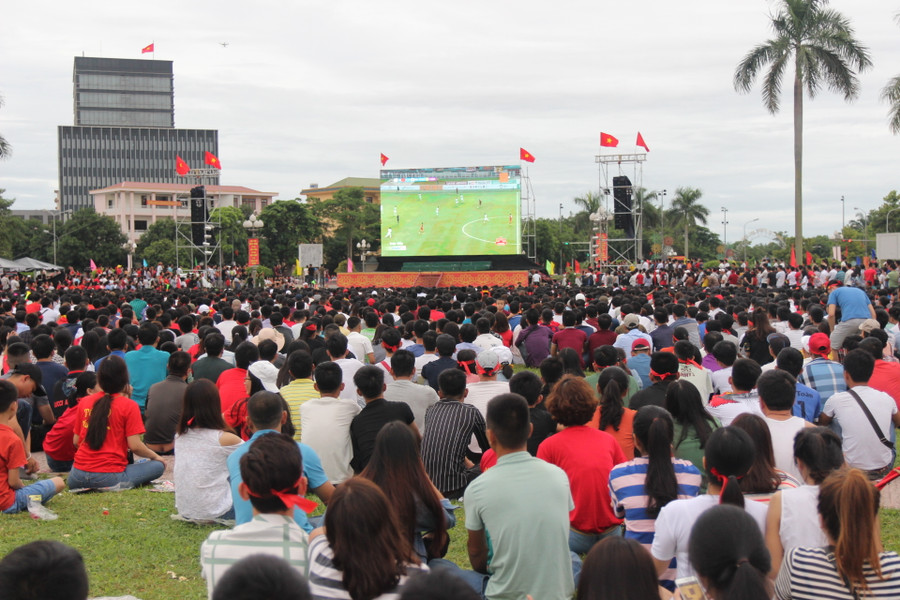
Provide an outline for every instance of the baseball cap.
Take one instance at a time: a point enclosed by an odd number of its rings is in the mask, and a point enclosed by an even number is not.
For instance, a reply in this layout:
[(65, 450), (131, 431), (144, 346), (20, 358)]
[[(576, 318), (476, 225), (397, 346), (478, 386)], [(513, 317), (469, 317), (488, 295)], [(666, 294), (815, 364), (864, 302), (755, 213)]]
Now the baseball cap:
[(40, 368), (31, 363), (23, 363), (16, 366), (10, 371), (10, 375), (26, 375), (36, 382), (36, 387), (33, 395), (36, 396), (46, 397), (48, 395), (42, 385), (42, 372)]
[(479, 367), (485, 371), (493, 371), (499, 364), (499, 358), (492, 350), (486, 350), (477, 355), (476, 360)]
[(640, 338), (635, 340), (632, 344), (632, 350), (643, 349), (650, 350), (650, 344), (644, 338)]
[(638, 315), (634, 313), (630, 313), (624, 317), (622, 323), (625, 327), (629, 329), (633, 329), (639, 326), (640, 322)]
[(863, 321), (859, 326), (859, 331), (866, 333), (868, 333), (876, 329), (880, 329), (881, 327), (880, 323), (876, 320), (871, 318)]
[(198, 314), (207, 313), (211, 312), (210, 311), (210, 307), (206, 304), (202, 304), (198, 307), (197, 312)]
[(831, 352), (830, 338), (825, 334), (820, 332), (812, 335), (809, 340), (809, 350), (811, 354), (826, 356)]
[(768, 335), (766, 339), (772, 351), (777, 355), (783, 348), (790, 346), (790, 339), (785, 335), (777, 332)]

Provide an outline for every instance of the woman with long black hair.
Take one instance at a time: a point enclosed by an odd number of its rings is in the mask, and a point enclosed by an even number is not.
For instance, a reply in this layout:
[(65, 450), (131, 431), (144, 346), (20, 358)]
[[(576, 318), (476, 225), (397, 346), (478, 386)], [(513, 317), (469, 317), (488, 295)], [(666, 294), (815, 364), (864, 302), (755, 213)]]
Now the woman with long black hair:
[(753, 442), (747, 433), (735, 427), (726, 427), (715, 430), (707, 442), (704, 462), (709, 482), (707, 494), (684, 500), (675, 500), (663, 507), (656, 521), (656, 531), (651, 549), (658, 573), (662, 574), (668, 569), (673, 558), (677, 558), (676, 577), (680, 578), (693, 574), (688, 557), (688, 545), (692, 527), (702, 513), (719, 504), (730, 504), (743, 508), (755, 519), (761, 533), (765, 531), (766, 505), (751, 501), (746, 501), (740, 488), (740, 478), (745, 476), (753, 464), (755, 453)]
[[(74, 427), (74, 441), (77, 448), (72, 469), (68, 478), (68, 485), (71, 489), (86, 488), (104, 488), (119, 485), (130, 487), (140, 486), (160, 477), (165, 469), (165, 464), (158, 454), (146, 447), (141, 438), (145, 430), (138, 405), (126, 395), (130, 389), (128, 370), (123, 358), (110, 354), (101, 364), (97, 374), (98, 384), (103, 391), (83, 398), (78, 404), (79, 416)], [(135, 455), (151, 460), (128, 464), (128, 450)]]
[(740, 347), (745, 357), (755, 360), (761, 366), (774, 360), (769, 350), (768, 336), (777, 332), (770, 323), (767, 311), (764, 307), (757, 307), (754, 311), (751, 317), (751, 326), (742, 338)]
[[(685, 381), (674, 381), (667, 387), (665, 400), (666, 408), (672, 416), (674, 423), (674, 436), (673, 443), (675, 457), (689, 460), (703, 474), (703, 458), (706, 444), (712, 432), (722, 426), (717, 419), (709, 414), (704, 407), (698, 388), (689, 382)], [(704, 475), (701, 492), (706, 490), (707, 482)]]
[[(639, 410), (634, 420), (634, 431), (635, 445), (642, 456), (614, 467), (609, 476), (610, 495), (617, 516), (624, 519), (626, 537), (635, 539), (649, 549), (655, 534), (655, 523), (661, 509), (673, 500), (693, 498), (700, 492), (701, 473), (687, 460), (672, 457), (673, 425), (671, 415), (664, 409), (651, 404)], [(664, 585), (673, 586), (674, 571), (660, 576)]]
[(370, 480), (380, 487), (396, 510), (405, 536), (423, 562), (429, 559), (442, 557), (446, 552), (449, 541), (447, 529), (455, 525), (454, 508), (440, 493), (430, 480), (421, 458), (417, 436), (407, 424), (395, 420), (383, 426), (376, 438), (372, 457), (360, 476)]

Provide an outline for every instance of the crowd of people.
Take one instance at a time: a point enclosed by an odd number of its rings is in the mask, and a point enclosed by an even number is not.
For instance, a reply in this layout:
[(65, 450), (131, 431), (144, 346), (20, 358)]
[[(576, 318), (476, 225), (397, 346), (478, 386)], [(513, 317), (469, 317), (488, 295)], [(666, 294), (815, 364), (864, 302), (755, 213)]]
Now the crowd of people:
[[(895, 465), (894, 430), (900, 423), (900, 317), (896, 264), (861, 271), (836, 264), (809, 269), (767, 265), (742, 271), (729, 265), (711, 269), (648, 264), (586, 273), (573, 285), (535, 280), (528, 288), (386, 289), (321, 288), (280, 279), (263, 288), (207, 287), (203, 285), (75, 286), (27, 280), (0, 290), (0, 511), (23, 512), (34, 494), (45, 502), (64, 489), (123, 489), (155, 482), (174, 461), (175, 507), (183, 520), (234, 525), (213, 531), (198, 552), (210, 598), (248, 594), (359, 600), (427, 597), (542, 598), (628, 599), (695, 598), (701, 589), (712, 599), (900, 598), (900, 556), (880, 546), (878, 483)], [(64, 545), (36, 541), (0, 560), (0, 590), (22, 564), (51, 558), (76, 571), (84, 566)], [(446, 560), (450, 530), (465, 528), (467, 565)], [(33, 453), (44, 452), (50, 473), (41, 474)]]

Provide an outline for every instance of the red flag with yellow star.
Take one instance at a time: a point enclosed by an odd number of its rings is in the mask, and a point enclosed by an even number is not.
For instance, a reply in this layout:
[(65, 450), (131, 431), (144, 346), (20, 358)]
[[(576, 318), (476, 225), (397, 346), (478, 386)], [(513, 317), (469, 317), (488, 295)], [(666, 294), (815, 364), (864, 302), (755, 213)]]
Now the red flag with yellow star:
[(152, 43), (142, 48), (142, 54), (147, 53), (154, 53), (154, 43)]
[(523, 160), (527, 162), (534, 162), (535, 158), (533, 155), (523, 148), (520, 148), (520, 160)]
[(601, 132), (600, 139), (600, 143), (601, 147), (617, 147), (619, 140), (615, 137), (609, 134)]
[(204, 160), (205, 164), (209, 165), (213, 167), (221, 170), (221, 164), (218, 158), (210, 152), (206, 151)]
[(390, 158), (383, 153), (380, 154), (380, 160), (383, 167), (389, 159)]
[(175, 169), (177, 174), (183, 176), (187, 174), (190, 170), (189, 166), (180, 156), (176, 155), (176, 164)]

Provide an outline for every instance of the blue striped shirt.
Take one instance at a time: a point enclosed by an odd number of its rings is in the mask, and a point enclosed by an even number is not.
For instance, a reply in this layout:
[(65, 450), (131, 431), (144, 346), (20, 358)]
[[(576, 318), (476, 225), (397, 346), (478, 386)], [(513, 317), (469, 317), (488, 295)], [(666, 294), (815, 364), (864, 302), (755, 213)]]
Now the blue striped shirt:
[(847, 391), (847, 387), (843, 377), (844, 368), (840, 363), (818, 356), (805, 365), (798, 378), (799, 383), (814, 389), (819, 393), (822, 405), (835, 393)]

